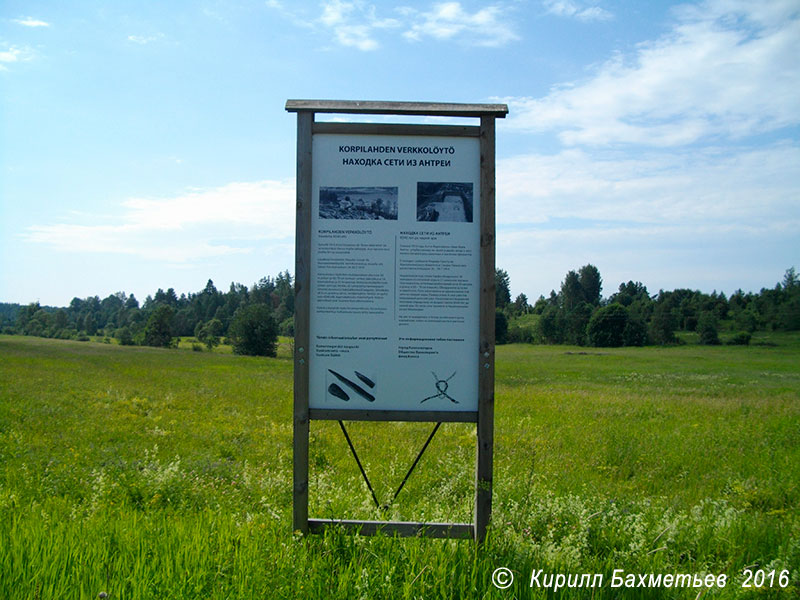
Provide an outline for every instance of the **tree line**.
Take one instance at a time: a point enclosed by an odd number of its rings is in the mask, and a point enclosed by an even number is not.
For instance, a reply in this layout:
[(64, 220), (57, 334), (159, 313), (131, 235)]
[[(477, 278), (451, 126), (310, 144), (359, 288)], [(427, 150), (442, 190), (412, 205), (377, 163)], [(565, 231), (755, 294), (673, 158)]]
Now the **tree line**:
[(575, 271), (568, 271), (558, 291), (552, 290), (549, 297), (540, 296), (532, 306), (524, 293), (511, 300), (509, 275), (501, 269), (496, 270), (496, 335), (498, 343), (519, 342), (608, 347), (653, 345), (679, 343), (678, 332), (696, 332), (700, 344), (719, 344), (722, 330), (731, 333), (727, 343), (749, 344), (753, 331), (800, 331), (800, 280), (793, 266), (787, 270), (782, 281), (773, 288), (763, 288), (757, 293), (738, 290), (729, 297), (720, 292), (705, 293), (691, 289), (661, 290), (652, 296), (641, 282), (628, 281), (619, 285), (616, 291), (606, 298), (602, 297), (602, 278), (596, 266), (588, 264)]
[[(604, 299), (602, 277), (596, 266), (589, 264), (566, 274), (559, 289), (530, 303), (524, 292), (511, 301), (509, 273), (496, 269), (496, 337), (498, 343), (537, 343), (611, 347), (678, 343), (678, 332), (696, 332), (701, 343), (718, 344), (721, 331), (729, 332), (729, 343), (748, 344), (754, 331), (800, 331), (800, 280), (793, 266), (786, 271), (782, 282), (756, 293), (738, 290), (728, 297), (723, 293), (679, 289), (651, 294), (641, 282), (622, 282), (614, 293)], [(117, 339), (120, 344), (174, 347), (182, 337), (193, 338), (196, 349), (212, 349), (224, 341), (232, 345), (235, 353), (274, 356), (278, 335), (294, 336), (294, 279), (287, 270), (274, 277), (265, 277), (249, 287), (232, 282), (227, 292), (221, 292), (210, 279), (202, 291), (178, 296), (173, 288), (157, 290), (140, 304), (133, 294), (118, 292), (101, 300), (98, 296), (74, 298), (66, 308), (42, 306), (37, 302), (25, 306), (0, 302), (0, 332), (64, 339), (88, 340), (92, 336)]]
[(266, 276), (250, 287), (232, 282), (227, 292), (221, 292), (210, 279), (204, 289), (196, 293), (177, 295), (174, 289), (158, 289), (154, 295), (148, 295), (141, 305), (135, 296), (118, 292), (101, 300), (98, 296), (74, 299), (64, 308), (41, 306), (38, 302), (27, 305), (0, 304), (0, 330), (4, 333), (67, 339), (88, 340), (90, 336), (115, 337), (121, 345), (144, 345), (162, 347), (175, 347), (181, 337), (192, 337), (210, 349), (224, 341), (231, 343), (235, 353), (274, 356), (278, 334), (293, 336), (294, 298), (294, 280), (287, 270), (272, 278)]

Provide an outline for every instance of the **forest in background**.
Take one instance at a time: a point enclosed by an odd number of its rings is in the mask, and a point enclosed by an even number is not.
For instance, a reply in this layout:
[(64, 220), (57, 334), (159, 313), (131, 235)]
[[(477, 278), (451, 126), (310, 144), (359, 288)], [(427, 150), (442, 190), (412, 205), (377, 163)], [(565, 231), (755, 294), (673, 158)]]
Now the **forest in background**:
[[(656, 345), (681, 343), (680, 332), (693, 332), (701, 344), (748, 344), (754, 331), (800, 330), (800, 281), (794, 267), (787, 269), (782, 281), (757, 293), (738, 290), (728, 297), (723, 293), (678, 289), (651, 294), (641, 282), (628, 281), (607, 297), (602, 297), (603, 281), (598, 268), (589, 264), (567, 273), (559, 288), (531, 303), (523, 292), (511, 300), (509, 273), (496, 269), (496, 343), (564, 344), (605, 347)], [(227, 292), (218, 290), (210, 279), (200, 292), (178, 295), (173, 288), (159, 289), (140, 303), (134, 295), (118, 292), (100, 300), (99, 296), (73, 299), (67, 307), (42, 306), (37, 302), (26, 305), (0, 303), (0, 333), (87, 341), (93, 336), (101, 336), (110, 342), (113, 337), (122, 345), (176, 346), (179, 338), (194, 338), (200, 350), (204, 344), (209, 350), (222, 343), (231, 344), (235, 353), (274, 356), (277, 335), (294, 336), (294, 280), (288, 269), (274, 277), (264, 277), (250, 287), (232, 282)]]
[(175, 347), (181, 337), (193, 337), (210, 349), (224, 342), (230, 343), (238, 354), (275, 356), (277, 335), (293, 336), (294, 300), (294, 281), (286, 270), (275, 277), (265, 277), (249, 287), (233, 282), (227, 292), (218, 291), (211, 279), (201, 291), (178, 296), (174, 289), (159, 289), (140, 303), (134, 295), (119, 291), (101, 300), (98, 296), (74, 298), (67, 307), (42, 306), (37, 302), (23, 306), (5, 303), (0, 304), (0, 333), (88, 341), (91, 336), (102, 336), (109, 340), (114, 337), (121, 345), (142, 345), (162, 347)]
[(787, 269), (781, 282), (770, 288), (763, 288), (757, 293), (738, 290), (728, 297), (722, 292), (707, 293), (689, 289), (678, 289), (651, 294), (641, 282), (630, 281), (619, 284), (618, 289), (607, 297), (602, 296), (603, 282), (599, 270), (593, 265), (589, 264), (567, 273), (558, 291), (552, 290), (549, 297), (541, 296), (531, 305), (524, 293), (511, 301), (509, 275), (499, 268), (496, 272), (496, 335), (498, 343), (538, 343), (606, 347), (660, 345), (682, 343), (679, 333), (694, 333), (701, 344), (713, 345), (722, 343), (721, 333), (727, 334), (726, 343), (749, 345), (753, 331), (800, 331), (800, 281), (794, 267)]

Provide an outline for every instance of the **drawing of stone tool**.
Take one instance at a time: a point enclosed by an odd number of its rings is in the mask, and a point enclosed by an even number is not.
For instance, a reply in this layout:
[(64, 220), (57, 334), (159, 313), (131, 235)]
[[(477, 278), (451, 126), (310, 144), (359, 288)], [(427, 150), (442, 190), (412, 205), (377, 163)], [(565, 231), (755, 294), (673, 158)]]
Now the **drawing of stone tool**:
[(360, 380), (371, 388), (375, 388), (375, 382), (365, 375), (357, 371), (353, 371), (358, 378)]
[(338, 373), (330, 369), (327, 370), (333, 375), (340, 381), (350, 388), (355, 392), (367, 400), (371, 402), (375, 402), (375, 397), (369, 392), (364, 389), (358, 384), (345, 377)]
[(332, 395), (342, 400), (349, 401), (350, 397), (339, 385), (333, 383), (328, 386), (328, 392)]

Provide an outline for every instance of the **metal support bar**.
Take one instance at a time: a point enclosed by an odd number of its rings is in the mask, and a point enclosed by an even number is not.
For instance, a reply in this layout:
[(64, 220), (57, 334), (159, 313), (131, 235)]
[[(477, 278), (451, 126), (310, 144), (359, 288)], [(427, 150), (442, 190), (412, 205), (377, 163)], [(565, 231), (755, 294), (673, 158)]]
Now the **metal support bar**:
[(438, 422), (433, 429), (427, 440), (420, 451), (417, 456), (391, 500), (387, 505), (386, 508), (393, 503), (398, 496), (416, 466), (442, 423)]
[(474, 528), (473, 524), (457, 523), (434, 523), (348, 520), (328, 519), (309, 519), (309, 532), (314, 533), (322, 533), (326, 528), (333, 527), (341, 528), (350, 533), (365, 535), (396, 535), (402, 537), (409, 537), (422, 536), (434, 538), (445, 538), (468, 539), (474, 537)]
[(356, 451), (349, 435), (342, 420), (338, 422), (362, 475), (371, 494), (376, 507), (380, 510), (387, 510), (396, 499), (402, 490), (442, 423), (438, 421), (415, 459), (392, 498), (390, 502), (385, 505), (381, 506), (379, 502), (369, 479)]
[(363, 477), (373, 498), (376, 507), (380, 510), (381, 506), (365, 471), (344, 425), (343, 421), (339, 420), (338, 422), (353, 455), (357, 463)]

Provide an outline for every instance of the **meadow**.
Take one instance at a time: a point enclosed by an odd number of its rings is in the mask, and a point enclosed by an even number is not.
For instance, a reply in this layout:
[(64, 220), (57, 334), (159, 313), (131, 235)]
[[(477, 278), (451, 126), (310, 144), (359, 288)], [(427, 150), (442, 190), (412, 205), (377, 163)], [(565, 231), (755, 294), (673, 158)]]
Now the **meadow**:
[[(519, 345), (497, 347), (497, 362), (493, 522), (485, 545), (467, 541), (352, 536), (336, 530), (307, 538), (291, 532), (292, 442), (292, 368), (290, 342), (284, 339), (276, 359), (233, 356), (225, 348), (199, 353), (185, 347), (170, 350), (0, 335), (0, 598), (208, 598), (796, 598), (800, 593), (800, 337), (794, 334), (757, 334), (751, 346), (682, 346), (610, 349)], [(473, 498), (475, 425), (444, 424), (393, 507), (377, 511), (336, 423), (311, 422), (310, 513), (314, 517), (470, 522)], [(355, 423), (347, 425), (380, 499), (389, 499), (433, 424)], [(726, 587), (611, 588), (613, 570), (636, 574), (726, 574)], [(529, 585), (532, 570), (548, 574), (603, 574), (603, 587), (553, 590)], [(775, 573), (773, 586), (746, 587), (745, 569)], [(491, 583), (496, 568), (510, 568), (516, 582), (502, 591)]]

